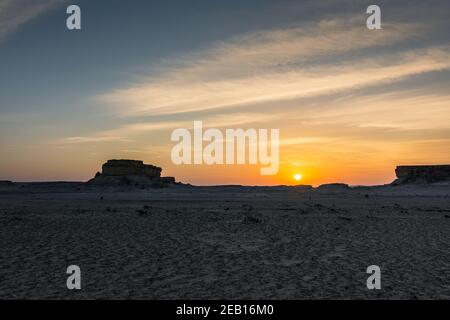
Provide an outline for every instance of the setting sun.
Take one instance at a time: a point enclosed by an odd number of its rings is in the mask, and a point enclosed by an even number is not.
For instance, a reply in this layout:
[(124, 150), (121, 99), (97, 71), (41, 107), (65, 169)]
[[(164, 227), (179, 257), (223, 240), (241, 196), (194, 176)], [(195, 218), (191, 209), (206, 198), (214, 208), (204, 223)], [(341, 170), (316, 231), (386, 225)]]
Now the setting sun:
[(296, 181), (300, 181), (302, 179), (302, 175), (300, 174), (296, 174), (295, 173), (294, 178)]

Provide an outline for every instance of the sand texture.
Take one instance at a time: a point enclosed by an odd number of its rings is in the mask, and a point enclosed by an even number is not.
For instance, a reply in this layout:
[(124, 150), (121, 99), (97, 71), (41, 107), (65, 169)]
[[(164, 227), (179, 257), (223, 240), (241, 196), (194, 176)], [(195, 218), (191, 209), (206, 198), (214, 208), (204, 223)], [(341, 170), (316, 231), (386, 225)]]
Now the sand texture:
[[(345, 190), (322, 191), (299, 188), (202, 187), (177, 186), (164, 189), (96, 189), (74, 184), (26, 184), (0, 188), (0, 299), (47, 299), (108, 298), (129, 299), (307, 299), (316, 298), (411, 299), (450, 298), (450, 186), (356, 188)], [(80, 265), (82, 275), (82, 289), (71, 291), (66, 288), (66, 267), (72, 264)], [(382, 273), (382, 290), (368, 290), (366, 286), (366, 267), (374, 264), (380, 266)]]

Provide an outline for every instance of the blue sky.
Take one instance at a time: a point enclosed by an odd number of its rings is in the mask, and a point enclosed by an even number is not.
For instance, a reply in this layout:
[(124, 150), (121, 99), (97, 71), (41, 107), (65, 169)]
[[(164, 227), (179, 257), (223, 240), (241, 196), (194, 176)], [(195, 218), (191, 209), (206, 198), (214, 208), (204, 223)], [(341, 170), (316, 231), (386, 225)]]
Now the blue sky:
[[(372, 32), (365, 28), (365, 10), (372, 1), (267, 1), (263, 0), (229, 1), (118, 1), (0, 0), (0, 144), (3, 156), (0, 161), (0, 178), (18, 180), (88, 179), (105, 159), (118, 157), (137, 158), (163, 166), (167, 172), (195, 183), (282, 183), (284, 178), (265, 181), (252, 176), (242, 180), (240, 173), (224, 170), (217, 180), (200, 178), (198, 169), (173, 167), (168, 159), (170, 131), (200, 118), (216, 127), (283, 127), (285, 172), (292, 172), (300, 164), (305, 172), (323, 172), (312, 183), (338, 179), (356, 183), (382, 183), (391, 178), (395, 163), (448, 162), (450, 59), (449, 22), (450, 2), (444, 1), (377, 1), (382, 10), (382, 30)], [(66, 6), (77, 3), (82, 9), (82, 31), (70, 31), (65, 28)], [(325, 159), (338, 163), (349, 163), (342, 178)], [(380, 154), (387, 152), (393, 155), (379, 166)], [(372, 176), (364, 175), (369, 168), (374, 168)], [(361, 156), (361, 162), (354, 161), (356, 154)]]

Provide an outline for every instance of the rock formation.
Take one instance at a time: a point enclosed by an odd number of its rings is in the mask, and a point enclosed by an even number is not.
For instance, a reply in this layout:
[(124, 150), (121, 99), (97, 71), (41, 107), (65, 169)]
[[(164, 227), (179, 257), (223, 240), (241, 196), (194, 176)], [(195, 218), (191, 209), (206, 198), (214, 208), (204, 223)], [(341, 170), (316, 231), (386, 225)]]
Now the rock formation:
[(320, 191), (331, 192), (336, 192), (345, 191), (351, 188), (346, 184), (342, 183), (327, 183), (329, 184), (324, 184), (320, 185), (317, 189)]
[(119, 160), (113, 160), (109, 160), (102, 165), (102, 172), (97, 172), (94, 178), (87, 182), (89, 184), (107, 186), (137, 186), (144, 187), (148, 186), (155, 187), (165, 187), (176, 182), (174, 177), (161, 177), (161, 168), (156, 166), (145, 164), (141, 161), (137, 160), (127, 160), (123, 159)]
[(395, 185), (411, 183), (433, 183), (446, 181), (450, 181), (450, 165), (419, 165), (417, 166), (397, 166), (395, 171), (397, 178), (393, 183)]
[(162, 168), (151, 165), (147, 165), (142, 162), (144, 161), (134, 160), (108, 160), (102, 167), (102, 176), (134, 176), (132, 175), (140, 176), (145, 176), (151, 179), (155, 179), (160, 178)]
[(0, 180), (0, 187), (9, 187), (14, 186), (14, 183), (10, 181), (6, 180)]

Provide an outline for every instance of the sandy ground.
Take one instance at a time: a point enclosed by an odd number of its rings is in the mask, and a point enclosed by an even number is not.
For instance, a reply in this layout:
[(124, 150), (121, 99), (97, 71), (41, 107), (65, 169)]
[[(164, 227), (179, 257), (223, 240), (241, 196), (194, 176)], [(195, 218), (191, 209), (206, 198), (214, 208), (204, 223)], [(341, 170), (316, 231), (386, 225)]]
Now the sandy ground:
[[(45, 185), (0, 188), (0, 298), (56, 298), (73, 299), (79, 298), (196, 299), (299, 299), (322, 298), (407, 299), (450, 298), (450, 187), (406, 187), (360, 188), (339, 192), (310, 191), (299, 188), (252, 188), (226, 187), (204, 188), (179, 187), (147, 190), (92, 190), (75, 184)], [(66, 287), (66, 267), (72, 264), (80, 265), (82, 274), (82, 291), (69, 291)], [(366, 267), (373, 264), (381, 266), (383, 290), (367, 290), (366, 285)]]

